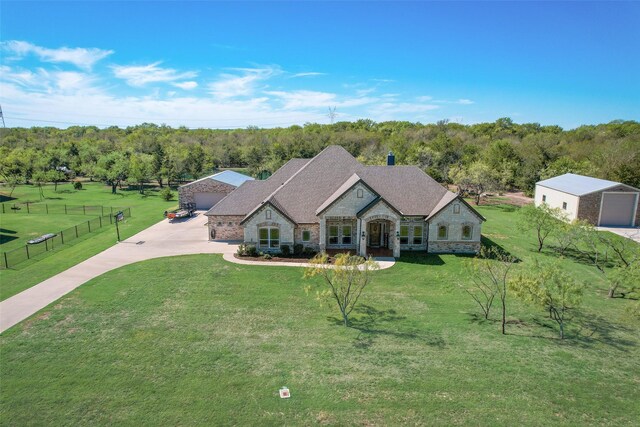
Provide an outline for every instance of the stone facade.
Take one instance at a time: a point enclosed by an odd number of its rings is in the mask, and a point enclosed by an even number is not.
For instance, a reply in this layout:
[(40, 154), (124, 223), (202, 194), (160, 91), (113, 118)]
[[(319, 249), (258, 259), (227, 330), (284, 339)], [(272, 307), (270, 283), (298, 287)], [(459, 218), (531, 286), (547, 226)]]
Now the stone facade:
[(437, 254), (453, 253), (470, 254), (479, 253), (481, 245), (480, 242), (467, 242), (433, 241), (429, 241), (429, 248), (427, 252)]
[(244, 237), (244, 230), (240, 222), (243, 220), (244, 216), (241, 215), (237, 216), (209, 216), (208, 218), (209, 240), (236, 240), (241, 241)]
[[(577, 219), (585, 220), (594, 225), (598, 225), (600, 217), (601, 201), (602, 203), (603, 192), (624, 192), (635, 191), (628, 186), (622, 185), (617, 186), (606, 190), (585, 195), (580, 197)], [(640, 208), (636, 210), (635, 223), (636, 226), (640, 225)]]
[[(481, 219), (469, 209), (467, 205), (457, 200), (456, 199), (434, 217), (429, 220), (428, 224), (429, 228), (428, 235), (428, 252), (433, 253), (478, 253), (481, 243)], [(463, 226), (471, 226), (471, 239), (463, 239)], [(439, 238), (438, 233), (438, 228), (445, 225), (447, 232), (446, 238)]]
[[(301, 244), (305, 247), (311, 248), (315, 250), (319, 250), (320, 232), (320, 228), (319, 224), (302, 224), (296, 227), (294, 233), (294, 244)], [(303, 242), (302, 237), (303, 231), (310, 231), (310, 240), (307, 242)]]
[(213, 179), (203, 179), (178, 187), (179, 202), (181, 206), (186, 203), (195, 203), (195, 193), (215, 193), (220, 195), (220, 199), (235, 190), (235, 186), (217, 181)]
[(260, 245), (259, 232), (259, 228), (272, 227), (279, 229), (279, 245), (289, 245), (293, 250), (294, 238), (294, 224), (269, 204), (267, 204), (256, 211), (248, 221), (244, 223), (244, 243), (251, 245), (255, 245), (260, 251), (271, 252), (279, 252), (280, 248), (272, 248)]

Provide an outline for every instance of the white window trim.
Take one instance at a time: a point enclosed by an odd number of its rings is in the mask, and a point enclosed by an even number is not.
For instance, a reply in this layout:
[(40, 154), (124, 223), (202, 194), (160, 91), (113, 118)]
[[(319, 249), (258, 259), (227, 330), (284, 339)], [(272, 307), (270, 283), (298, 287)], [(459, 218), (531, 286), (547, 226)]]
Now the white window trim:
[[(273, 226), (259, 226), (258, 229), (258, 247), (260, 248), (273, 249), (280, 248), (281, 235), (281, 231), (279, 227)], [(271, 247), (271, 229), (278, 229), (278, 245)], [(267, 230), (267, 244), (266, 246), (261, 243), (262, 240), (260, 234), (260, 230), (265, 229)]]
[(265, 219), (270, 220), (272, 219), (272, 213), (270, 209), (266, 209), (268, 210), (265, 210)]
[[(421, 225), (413, 225), (412, 228), (412, 245), (422, 245), (424, 242), (424, 227)], [(415, 232), (418, 227), (422, 230), (419, 235), (417, 237)], [(421, 239), (419, 243), (416, 243), (415, 240), (417, 238)]]

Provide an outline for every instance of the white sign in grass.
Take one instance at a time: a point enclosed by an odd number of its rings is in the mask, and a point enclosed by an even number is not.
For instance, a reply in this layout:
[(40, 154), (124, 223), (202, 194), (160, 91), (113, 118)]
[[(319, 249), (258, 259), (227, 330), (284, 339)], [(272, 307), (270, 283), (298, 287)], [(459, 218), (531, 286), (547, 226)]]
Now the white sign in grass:
[(287, 387), (283, 387), (279, 390), (279, 394), (281, 398), (289, 398), (290, 396), (290, 392), (288, 388)]

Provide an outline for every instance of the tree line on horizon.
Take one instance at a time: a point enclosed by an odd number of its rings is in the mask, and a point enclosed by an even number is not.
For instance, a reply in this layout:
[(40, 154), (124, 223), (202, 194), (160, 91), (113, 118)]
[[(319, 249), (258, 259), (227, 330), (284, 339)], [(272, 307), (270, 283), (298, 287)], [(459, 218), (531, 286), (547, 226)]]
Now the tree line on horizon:
[(264, 129), (255, 127), (233, 130), (176, 128), (146, 123), (125, 128), (113, 127), (101, 129), (94, 126), (12, 128), (0, 129), (0, 179), (7, 184), (61, 182), (78, 175), (110, 184), (114, 192), (121, 183), (139, 184), (142, 189), (146, 182), (156, 181), (161, 187), (198, 178), (219, 168), (244, 168), (255, 177), (267, 176), (292, 158), (311, 158), (329, 145), (339, 144), (365, 164), (384, 165), (388, 151), (394, 152), (396, 165), (416, 165), (442, 184), (456, 184), (461, 192), (476, 195), (489, 191), (519, 189), (531, 195), (538, 180), (569, 172), (622, 182), (640, 188), (640, 123), (636, 121), (614, 121), (606, 124), (586, 125), (570, 130), (533, 123), (518, 124), (506, 117), (491, 123), (464, 125), (443, 120), (433, 124), (424, 124), (401, 121), (374, 122), (366, 119), (355, 121)]

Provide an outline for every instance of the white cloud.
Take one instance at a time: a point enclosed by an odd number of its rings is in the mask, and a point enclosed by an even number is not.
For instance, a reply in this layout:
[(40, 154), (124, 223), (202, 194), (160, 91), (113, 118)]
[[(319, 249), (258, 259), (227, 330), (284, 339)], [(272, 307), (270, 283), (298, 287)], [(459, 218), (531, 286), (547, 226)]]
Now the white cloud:
[(474, 101), (467, 99), (459, 99), (454, 101), (450, 100), (435, 100), (431, 101), (434, 103), (443, 104), (451, 104), (466, 105), (470, 105), (475, 103)]
[(275, 97), (283, 103), (283, 108), (290, 110), (293, 109), (307, 109), (311, 108), (322, 109), (330, 107), (335, 107), (346, 108), (359, 106), (374, 103), (377, 99), (365, 96), (345, 97), (341, 97), (333, 93), (304, 90), (299, 90), (295, 91), (265, 91), (264, 93)]
[(46, 62), (61, 63), (65, 62), (73, 64), (79, 68), (87, 70), (91, 69), (95, 63), (114, 52), (111, 50), (106, 50), (95, 48), (73, 48), (63, 47), (56, 49), (51, 49), (35, 45), (29, 42), (12, 40), (0, 43), (2, 50), (10, 52), (21, 58), (30, 54), (35, 54), (41, 61)]
[(240, 72), (241, 75), (225, 73), (220, 75), (218, 80), (213, 82), (208, 85), (211, 94), (218, 98), (229, 98), (250, 96), (254, 94), (259, 83), (281, 73), (280, 67), (264, 67), (262, 68), (236, 68), (230, 70)]
[(160, 68), (161, 61), (146, 65), (134, 66), (123, 66), (115, 65), (111, 67), (116, 77), (125, 80), (130, 85), (136, 87), (144, 86), (149, 83), (172, 82), (179, 80), (187, 79), (196, 77), (197, 73), (193, 71), (179, 72), (174, 69), (168, 68)]
[(431, 96), (419, 96), (415, 99), (419, 102), (428, 102), (433, 100), (433, 97)]
[(291, 77), (293, 78), (317, 76), (326, 75), (326, 73), (316, 72), (302, 72), (300, 73), (293, 74)]
[(180, 82), (172, 83), (174, 87), (175, 86), (184, 90), (190, 90), (195, 89), (198, 85), (198, 83), (194, 81), (186, 81), (184, 82)]

